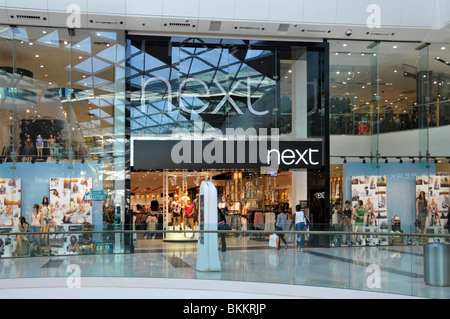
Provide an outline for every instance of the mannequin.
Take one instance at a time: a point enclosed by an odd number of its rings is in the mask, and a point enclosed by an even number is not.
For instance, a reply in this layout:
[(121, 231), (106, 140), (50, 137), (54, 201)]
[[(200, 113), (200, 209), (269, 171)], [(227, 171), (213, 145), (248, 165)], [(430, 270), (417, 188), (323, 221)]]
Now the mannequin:
[(36, 140), (37, 155), (41, 157), (39, 158), (42, 158), (43, 152), (42, 154), (43, 146), (43, 140), (40, 134), (39, 134)]
[[(190, 201), (190, 199), (188, 195), (188, 191), (186, 189), (183, 193), (181, 192), (180, 191), (180, 195), (181, 215), (182, 221), (185, 225), (186, 223), (184, 222), (185, 216), (185, 208), (187, 204), (188, 201)], [(181, 195), (182, 194), (184, 195)]]
[(54, 139), (53, 135), (50, 135), (50, 137), (48, 141), (50, 150), (50, 156), (54, 156), (55, 155), (54, 148), (55, 139)]
[(174, 196), (174, 199), (171, 204), (171, 208), (173, 216), (173, 221), (174, 229), (176, 225), (180, 225), (180, 221), (181, 207), (180, 201), (178, 200), (178, 196), (176, 193)]
[[(193, 222), (194, 208), (194, 204), (190, 201), (192, 200), (188, 199), (185, 206), (184, 211), (184, 229), (185, 231), (187, 226), (191, 229), (195, 228), (194, 227)], [(186, 236), (186, 234), (183, 235)]]
[[(364, 224), (364, 220), (366, 216), (366, 209), (364, 205), (362, 200), (358, 200), (358, 205), (355, 210), (353, 216), (355, 231), (354, 229), (355, 232), (362, 231), (363, 229)], [(361, 238), (360, 239), (362, 242)]]
[[(39, 209), (41, 217), (41, 232), (45, 233), (49, 231), (49, 229), (52, 224), (53, 216), (52, 218), (51, 206), (49, 205), (49, 201), (47, 196), (44, 196), (42, 202)], [(44, 244), (44, 245), (48, 245), (48, 235), (42, 234), (42, 235), (41, 239)]]

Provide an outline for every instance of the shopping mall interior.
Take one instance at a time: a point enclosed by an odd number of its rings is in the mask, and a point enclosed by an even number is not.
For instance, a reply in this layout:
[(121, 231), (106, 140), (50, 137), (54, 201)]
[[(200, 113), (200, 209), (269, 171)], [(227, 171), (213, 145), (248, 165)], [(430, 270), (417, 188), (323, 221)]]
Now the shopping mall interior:
[[(449, 288), (429, 284), (425, 268), (427, 244), (449, 243), (450, 171), (450, 1), (440, 0), (401, 2), (328, 0), (321, 9), (311, 0), (274, 0), (222, 3), (218, 0), (162, 1), (113, 0), (107, 7), (92, 1), (21, 1), (0, 1), (0, 264), (5, 297), (14, 289), (29, 297), (26, 284), (15, 280), (28, 277), (54, 279), (55, 288), (66, 285), (57, 280), (68, 276), (63, 266), (78, 265), (91, 286), (107, 287), (106, 277), (145, 279), (147, 287), (157, 287), (162, 279), (181, 280), (158, 295), (163, 299), (179, 287), (196, 290), (190, 279), (197, 279), (197, 297), (208, 296), (210, 280), (220, 280), (222, 297), (229, 293), (242, 293), (242, 298), (254, 298), (258, 293), (269, 298), (329, 298), (344, 289), (352, 299), (356, 293), (368, 293), (361, 298), (450, 298)], [(202, 185), (214, 185), (214, 215), (227, 223), (226, 250), (219, 231), (214, 240), (222, 270), (216, 273), (196, 271), (206, 225)], [(269, 246), (272, 235), (279, 231), (296, 231), (294, 217), (301, 202), (308, 234), (285, 234), (286, 246)], [(23, 238), (20, 233), (22, 217), (39, 236)], [(286, 228), (278, 230), (281, 211), (287, 212)], [(381, 10), (381, 25), (369, 25), (369, 16), (377, 21), (376, 11)], [(364, 209), (364, 223), (357, 227), (357, 209)], [(348, 222), (344, 212), (346, 200), (353, 209)], [(50, 221), (37, 220), (42, 206)], [(325, 288), (330, 291), (304, 291), (305, 287)], [(419, 215), (423, 192), (426, 205)], [(128, 285), (117, 278), (116, 286)]]

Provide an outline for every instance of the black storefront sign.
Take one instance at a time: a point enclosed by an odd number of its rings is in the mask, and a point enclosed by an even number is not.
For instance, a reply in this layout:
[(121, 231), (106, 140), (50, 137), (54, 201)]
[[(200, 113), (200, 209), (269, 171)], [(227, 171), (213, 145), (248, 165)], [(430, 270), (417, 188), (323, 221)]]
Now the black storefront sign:
[(323, 144), (319, 141), (269, 141), (260, 140), (250, 141), (196, 140), (145, 140), (135, 139), (133, 147), (134, 169), (255, 169), (266, 169), (270, 170), (302, 168), (312, 168), (319, 169), (323, 167)]

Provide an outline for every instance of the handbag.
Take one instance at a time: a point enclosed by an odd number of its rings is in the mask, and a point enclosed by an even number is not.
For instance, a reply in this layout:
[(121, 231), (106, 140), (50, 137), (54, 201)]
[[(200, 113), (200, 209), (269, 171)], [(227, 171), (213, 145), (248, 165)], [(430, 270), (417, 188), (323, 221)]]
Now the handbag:
[(277, 248), (278, 246), (278, 235), (276, 234), (272, 234), (271, 236), (270, 234), (269, 241), (269, 247), (272, 247)]
[(220, 222), (218, 225), (218, 229), (221, 230), (231, 230), (231, 228), (228, 223), (224, 222)]

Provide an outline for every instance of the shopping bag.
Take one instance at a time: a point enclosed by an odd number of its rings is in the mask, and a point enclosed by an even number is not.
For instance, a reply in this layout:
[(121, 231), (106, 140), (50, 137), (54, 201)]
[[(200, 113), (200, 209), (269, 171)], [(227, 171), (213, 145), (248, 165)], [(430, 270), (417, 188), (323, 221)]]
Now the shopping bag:
[(277, 248), (278, 246), (278, 235), (276, 234), (272, 234), (271, 236), (270, 234), (269, 241), (269, 247), (272, 247)]

